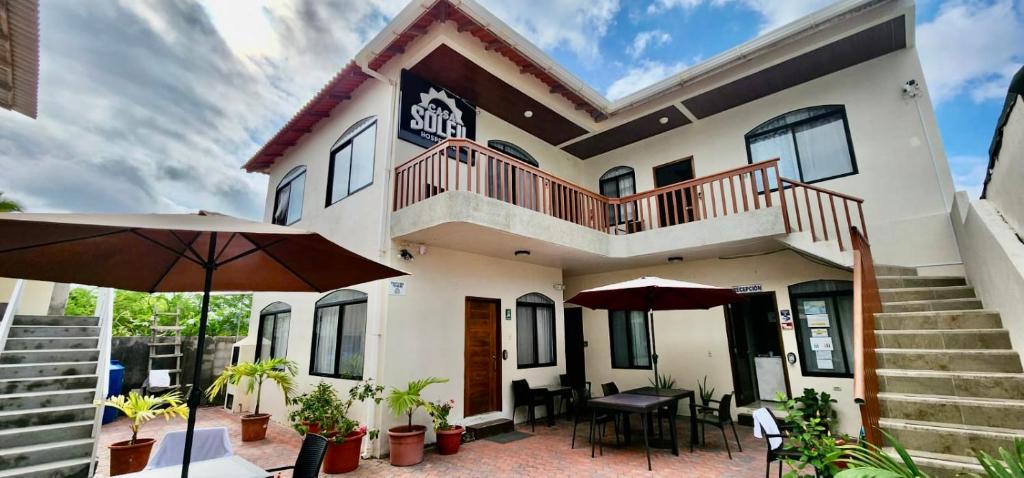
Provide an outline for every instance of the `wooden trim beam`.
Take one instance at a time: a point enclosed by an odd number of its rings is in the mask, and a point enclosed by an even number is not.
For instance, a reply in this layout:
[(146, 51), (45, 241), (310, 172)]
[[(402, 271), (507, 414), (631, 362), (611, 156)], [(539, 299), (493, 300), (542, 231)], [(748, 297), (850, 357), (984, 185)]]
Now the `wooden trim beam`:
[(338, 101), (346, 101), (351, 99), (351, 95), (347, 94), (335, 93), (331, 93), (327, 95), (330, 99)]
[(463, 25), (459, 25), (457, 29), (458, 33), (463, 33), (467, 32), (474, 33), (478, 31), (482, 30), (482, 27), (477, 24), (473, 22)]
[(390, 45), (384, 50), (387, 51), (387, 52), (400, 55), (405, 53), (405, 48), (400, 46), (394, 45)]
[(411, 36), (420, 36), (424, 35), (428, 32), (428, 28), (423, 27), (412, 26), (408, 28), (403, 32)]
[(507, 47), (507, 46), (504, 42), (500, 41), (493, 41), (486, 44), (486, 50), (489, 51), (496, 51), (500, 49), (500, 48)]

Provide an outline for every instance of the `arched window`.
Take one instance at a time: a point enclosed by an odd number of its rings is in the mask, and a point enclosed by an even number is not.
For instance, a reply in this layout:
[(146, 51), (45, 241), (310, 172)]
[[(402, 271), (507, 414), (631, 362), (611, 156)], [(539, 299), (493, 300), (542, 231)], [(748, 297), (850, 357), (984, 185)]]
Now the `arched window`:
[(377, 119), (375, 115), (358, 121), (346, 130), (332, 146), (329, 167), (328, 182), (327, 207), (372, 184), (374, 171), (375, 139)]
[(539, 293), (530, 293), (517, 298), (517, 358), (518, 368), (528, 368), (552, 366), (556, 365), (555, 327), (555, 309), (553, 300)]
[(748, 162), (753, 163), (778, 158), (781, 176), (809, 183), (817, 182), (853, 174), (857, 171), (845, 108), (839, 104), (805, 108), (786, 113), (761, 124), (745, 135), (748, 152)]
[(314, 315), (310, 375), (358, 380), (362, 380), (367, 309), (367, 297), (365, 293), (353, 290), (338, 290), (328, 294), (317, 301)]
[(274, 302), (261, 310), (257, 333), (256, 356), (258, 360), (267, 360), (273, 358), (286, 358), (291, 309), (288, 304), (281, 302)]
[(522, 162), (538, 168), (540, 163), (524, 149), (510, 142), (502, 140), (489, 140), (486, 145), (490, 148), (503, 153)]
[[(619, 198), (631, 195), (636, 193), (635, 174), (633, 168), (626, 166), (618, 166), (609, 170), (600, 177), (599, 186), (601, 194), (611, 198)], [(617, 206), (608, 205), (608, 224), (620, 224), (635, 220), (635, 206), (632, 202)]]
[(284, 225), (290, 225), (300, 220), (302, 215), (306, 166), (297, 166), (287, 173), (279, 183), (276, 190), (272, 221), (273, 224)]
[(793, 285), (789, 287), (790, 301), (793, 308), (792, 314), (794, 318), (802, 372), (806, 376), (841, 377), (852, 377), (853, 355), (853, 305), (852, 282), (840, 280), (817, 280)]

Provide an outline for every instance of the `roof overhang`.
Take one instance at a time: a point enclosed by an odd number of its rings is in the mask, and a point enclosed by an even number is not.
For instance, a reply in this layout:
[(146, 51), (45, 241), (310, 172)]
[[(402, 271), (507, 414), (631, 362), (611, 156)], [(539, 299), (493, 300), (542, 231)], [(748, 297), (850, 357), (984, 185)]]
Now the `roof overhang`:
[(37, 99), (39, 68), (39, 21), (37, 0), (0, 0), (0, 107), (21, 113), (32, 118), (37, 117)]

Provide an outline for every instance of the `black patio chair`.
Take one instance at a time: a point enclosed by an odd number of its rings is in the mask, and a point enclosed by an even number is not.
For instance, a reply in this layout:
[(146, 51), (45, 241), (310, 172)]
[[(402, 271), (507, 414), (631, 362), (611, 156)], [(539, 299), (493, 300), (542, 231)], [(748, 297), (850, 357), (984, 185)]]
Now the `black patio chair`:
[(720, 428), (729, 458), (732, 459), (730, 450), (725, 430), (726, 425), (731, 427), (736, 441), (739, 452), (742, 452), (742, 447), (738, 438), (734, 423), (731, 417), (731, 411), (732, 393), (723, 395), (720, 400), (709, 400), (709, 402), (719, 404), (715, 407), (696, 404), (697, 416), (697, 421), (701, 428), (701, 441), (704, 445), (704, 435), (705, 426), (709, 425)]
[[(791, 430), (795, 427), (789, 424), (783, 423), (778, 420), (770, 408), (764, 408), (775, 423), (780, 433), (778, 434), (769, 434), (765, 428), (756, 422), (755, 425), (760, 429), (766, 443), (767, 454), (766, 459), (765, 478), (769, 477), (771, 465), (773, 461), (779, 461), (779, 469), (778, 476), (781, 478), (783, 474), (783, 464), (786, 459), (798, 459), (801, 455), (799, 451), (786, 449), (786, 439), (788, 436), (787, 431)], [(773, 438), (779, 439), (774, 447), (772, 443)]]
[[(601, 441), (606, 432), (606, 426), (609, 422), (613, 424), (616, 444), (619, 445), (618, 432), (618, 425), (614, 416), (606, 413), (600, 413), (595, 418), (592, 414), (593, 410), (586, 405), (590, 395), (584, 387), (575, 387), (572, 389), (573, 401), (573, 434), (571, 446), (574, 449), (577, 430), (577, 425), (582, 421), (589, 423), (593, 420), (599, 428), (597, 429), (599, 444), (602, 444), (601, 451), (603, 455), (603, 445)], [(590, 429), (588, 433), (588, 437), (594, 436), (594, 430)]]
[(328, 446), (328, 441), (324, 436), (308, 433), (304, 437), (302, 445), (297, 457), (294, 465), (279, 467), (265, 470), (272, 474), (281, 471), (292, 469), (292, 478), (317, 478)]
[(609, 382), (601, 385), (602, 389), (602, 394), (605, 396), (614, 395), (619, 393), (619, 390), (617, 386), (614, 382)]
[(531, 431), (535, 431), (535, 421), (536, 417), (535, 408), (538, 406), (546, 406), (546, 398), (543, 394), (537, 393), (530, 387), (526, 379), (512, 381), (513, 391), (513, 418), (518, 407), (527, 406), (528, 417), (531, 427)]

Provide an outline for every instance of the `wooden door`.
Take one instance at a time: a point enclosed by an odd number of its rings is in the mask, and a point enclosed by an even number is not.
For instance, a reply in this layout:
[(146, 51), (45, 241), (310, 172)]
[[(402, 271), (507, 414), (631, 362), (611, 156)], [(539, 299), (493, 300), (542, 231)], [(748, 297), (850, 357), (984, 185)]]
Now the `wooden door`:
[[(658, 194), (659, 227), (664, 227), (694, 220), (694, 207), (692, 194), (690, 188), (684, 191), (679, 190), (666, 194)], [(654, 168), (655, 187), (658, 188), (694, 179), (693, 158), (689, 157), (666, 164), (660, 165)]]
[(500, 325), (498, 313), (501, 303), (495, 299), (466, 298), (465, 354), (464, 391), (465, 416), (469, 416), (501, 410)]
[(586, 382), (585, 361), (584, 338), (582, 316), (582, 309), (578, 307), (564, 308), (565, 339), (566, 373), (570, 379), (570, 383), (574, 386), (582, 385)]

